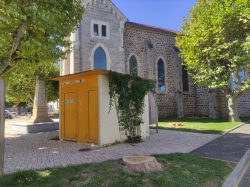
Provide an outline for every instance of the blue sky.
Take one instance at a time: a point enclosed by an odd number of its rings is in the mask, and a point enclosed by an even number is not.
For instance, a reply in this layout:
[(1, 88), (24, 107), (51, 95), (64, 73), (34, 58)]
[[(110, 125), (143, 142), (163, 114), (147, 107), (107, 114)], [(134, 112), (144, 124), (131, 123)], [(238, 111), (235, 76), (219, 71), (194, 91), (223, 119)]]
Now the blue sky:
[(197, 0), (113, 0), (113, 2), (126, 16), (129, 20), (134, 22), (151, 25), (179, 31), (181, 30), (181, 25), (183, 21), (183, 17), (187, 16), (190, 9), (195, 4)]

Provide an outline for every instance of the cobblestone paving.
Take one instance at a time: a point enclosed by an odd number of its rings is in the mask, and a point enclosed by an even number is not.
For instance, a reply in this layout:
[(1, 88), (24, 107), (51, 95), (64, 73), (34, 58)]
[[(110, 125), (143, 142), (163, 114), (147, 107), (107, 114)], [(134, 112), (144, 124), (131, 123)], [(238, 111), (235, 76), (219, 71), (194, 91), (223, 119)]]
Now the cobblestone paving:
[(87, 152), (80, 152), (79, 149), (86, 148), (87, 145), (70, 142), (63, 142), (52, 140), (51, 139), (58, 136), (58, 132), (41, 133), (6, 137), (5, 146), (5, 167), (4, 169), (5, 173), (10, 173), (21, 170), (25, 170), (47, 168), (79, 164), (84, 163), (91, 163), (100, 162), (108, 160), (118, 159), (125, 155), (140, 155), (163, 154), (174, 153), (178, 152), (187, 153), (213, 140), (219, 136), (217, 135), (213, 135), (193, 133), (161, 130), (158, 135), (152, 129), (150, 139), (137, 145), (124, 144), (120, 144), (108, 147), (100, 148), (96, 148)]
[(6, 119), (5, 122), (5, 137), (9, 138), (10, 137), (18, 137), (22, 134), (20, 133), (12, 130), (12, 124), (17, 123), (28, 122), (26, 121), (30, 119), (27, 117), (17, 117), (19, 118), (10, 119)]

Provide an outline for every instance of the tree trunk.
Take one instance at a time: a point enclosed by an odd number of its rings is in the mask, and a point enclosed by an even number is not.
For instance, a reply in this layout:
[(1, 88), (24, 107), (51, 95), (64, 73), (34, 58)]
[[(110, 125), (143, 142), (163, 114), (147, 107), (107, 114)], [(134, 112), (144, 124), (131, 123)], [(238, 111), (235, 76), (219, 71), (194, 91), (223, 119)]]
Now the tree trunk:
[(34, 101), (33, 107), (32, 122), (34, 123), (51, 122), (53, 121), (48, 117), (48, 110), (46, 98), (45, 89), (44, 81), (42, 80), (37, 80), (36, 83), (36, 87)]
[(230, 95), (229, 97), (228, 95), (228, 101), (229, 117), (229, 121), (233, 122), (236, 121), (240, 121), (239, 115), (238, 112), (237, 103), (237, 99)]
[(0, 176), (4, 175), (3, 174), (4, 168), (4, 142), (5, 126), (5, 118), (4, 114), (5, 98), (5, 84), (4, 80), (0, 78)]

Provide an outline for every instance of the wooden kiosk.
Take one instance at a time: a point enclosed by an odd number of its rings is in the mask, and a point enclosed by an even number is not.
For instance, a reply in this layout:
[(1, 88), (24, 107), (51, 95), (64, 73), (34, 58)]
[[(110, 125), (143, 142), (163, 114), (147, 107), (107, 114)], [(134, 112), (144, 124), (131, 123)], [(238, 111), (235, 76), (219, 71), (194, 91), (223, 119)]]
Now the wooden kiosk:
[[(113, 107), (109, 113), (109, 104), (110, 98), (109, 94), (108, 71), (102, 70), (95, 71), (90, 71), (54, 78), (53, 80), (59, 81), (60, 85), (60, 139), (63, 140), (74, 141), (80, 143), (92, 143), (100, 145), (112, 144), (117, 141), (122, 141), (126, 138), (119, 130), (119, 126), (115, 107)], [(149, 114), (148, 95), (145, 98), (145, 108), (143, 116), (144, 124), (141, 124), (141, 135), (145, 140), (149, 135)]]

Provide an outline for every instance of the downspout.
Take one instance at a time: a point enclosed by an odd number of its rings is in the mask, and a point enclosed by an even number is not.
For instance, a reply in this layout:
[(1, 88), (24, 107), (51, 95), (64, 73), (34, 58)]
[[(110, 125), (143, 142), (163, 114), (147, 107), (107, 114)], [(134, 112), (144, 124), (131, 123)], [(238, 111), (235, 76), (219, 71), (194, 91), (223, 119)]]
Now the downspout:
[(146, 62), (147, 67), (146, 65), (146, 70), (147, 70), (145, 78), (150, 79), (150, 68), (152, 57), (151, 49), (152, 51), (154, 47), (154, 46), (150, 40), (146, 40), (145, 43), (146, 47), (145, 45), (146, 49), (146, 56), (147, 60), (146, 58), (147, 64)]
[(80, 64), (79, 65), (80, 67), (79, 68), (81, 73), (83, 70), (83, 62), (82, 59), (83, 61), (82, 56), (82, 42), (83, 44), (82, 39), (82, 31), (81, 26), (82, 28), (82, 22), (80, 22), (79, 33), (79, 56)]

